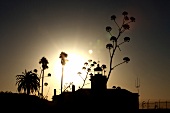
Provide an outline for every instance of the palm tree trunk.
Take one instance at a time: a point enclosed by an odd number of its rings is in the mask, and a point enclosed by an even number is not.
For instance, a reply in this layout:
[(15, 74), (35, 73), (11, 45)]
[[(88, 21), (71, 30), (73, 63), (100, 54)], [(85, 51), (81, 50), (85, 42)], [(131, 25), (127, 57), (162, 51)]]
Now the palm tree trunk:
[(27, 86), (27, 95), (31, 94), (30, 93), (30, 86)]
[(62, 93), (63, 81), (63, 76), (64, 70), (64, 66), (62, 66), (62, 70), (61, 83), (61, 93)]
[(42, 90), (41, 88), (42, 92), (41, 90), (42, 96), (43, 98), (43, 87), (44, 75), (44, 70), (42, 70), (43, 74), (42, 75)]

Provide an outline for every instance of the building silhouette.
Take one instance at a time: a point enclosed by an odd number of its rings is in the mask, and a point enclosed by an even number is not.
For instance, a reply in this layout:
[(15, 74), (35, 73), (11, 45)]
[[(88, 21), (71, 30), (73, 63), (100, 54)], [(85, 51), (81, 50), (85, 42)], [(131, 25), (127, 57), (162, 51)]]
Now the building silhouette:
[(56, 90), (54, 90), (53, 102), (54, 102), (60, 107), (58, 108), (74, 110), (77, 108), (89, 111), (90, 110), (94, 111), (98, 110), (111, 111), (117, 111), (136, 112), (138, 109), (139, 111), (139, 97), (138, 93), (133, 93), (125, 89), (121, 89), (120, 87), (116, 87), (109, 89), (107, 87), (107, 83), (106, 85), (107, 78), (106, 76), (102, 74), (102, 68), (101, 68), (98, 63), (96, 68), (94, 68), (94, 75), (91, 75), (90, 79), (91, 83), (91, 88), (83, 88), (76, 90), (74, 85), (72, 85), (72, 91), (68, 92), (64, 92), (59, 95), (56, 95)]

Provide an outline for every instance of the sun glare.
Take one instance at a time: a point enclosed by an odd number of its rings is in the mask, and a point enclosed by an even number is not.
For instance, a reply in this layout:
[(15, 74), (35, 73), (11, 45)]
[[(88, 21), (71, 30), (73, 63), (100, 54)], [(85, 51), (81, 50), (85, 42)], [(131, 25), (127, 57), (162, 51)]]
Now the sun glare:
[[(78, 72), (84, 71), (82, 69), (83, 65), (84, 67), (84, 62), (88, 60), (86, 59), (85, 58), (85, 57), (80, 54), (72, 53), (67, 53), (68, 55), (67, 60), (68, 60), (65, 65), (64, 67), (63, 78), (63, 87), (67, 85), (72, 82), (74, 82), (72, 83), (76, 86), (76, 90), (79, 86), (82, 86), (83, 82), (82, 78), (78, 75)], [(58, 90), (60, 89), (61, 81), (62, 70), (61, 59), (57, 59), (54, 66), (55, 68), (54, 74), (56, 75), (56, 79)]]
[(88, 51), (90, 55), (91, 54), (94, 52), (91, 50)]
[(82, 68), (84, 64), (85, 60), (82, 56), (75, 54), (69, 54), (68, 57), (68, 61), (66, 65), (65, 64), (64, 73), (65, 78), (64, 76), (65, 80), (63, 80), (67, 83), (70, 82), (74, 82), (72, 83), (78, 84), (82, 83), (82, 81), (80, 77), (79, 77), (77, 73), (82, 70)]

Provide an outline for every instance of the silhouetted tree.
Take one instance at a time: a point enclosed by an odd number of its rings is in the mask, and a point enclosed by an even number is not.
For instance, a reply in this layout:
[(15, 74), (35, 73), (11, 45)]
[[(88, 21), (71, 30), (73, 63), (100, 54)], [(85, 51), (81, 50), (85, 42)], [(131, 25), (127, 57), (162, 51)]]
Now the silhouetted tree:
[[(48, 69), (48, 64), (49, 64), (48, 60), (44, 57), (42, 57), (39, 62), (40, 65), (41, 63), (42, 67), (40, 77), (42, 80), (41, 93), (42, 98), (43, 96), (43, 92), (44, 78), (44, 70), (47, 69)], [(41, 75), (42, 73), (42, 77)]]
[(121, 64), (126, 63), (127, 63), (131, 60), (127, 57), (124, 57), (122, 62), (114, 66), (113, 65), (113, 58), (115, 54), (115, 52), (118, 48), (121, 52), (120, 45), (121, 45), (126, 42), (129, 42), (130, 40), (130, 38), (128, 37), (124, 37), (124, 40), (120, 42), (118, 41), (121, 40), (121, 37), (120, 37), (125, 31), (130, 29), (130, 24), (131, 22), (135, 22), (135, 18), (133, 17), (129, 17), (128, 12), (124, 11), (122, 14), (123, 16), (123, 20), (121, 25), (119, 27), (119, 25), (116, 20), (116, 16), (114, 15), (111, 16), (111, 20), (115, 23), (118, 29), (118, 34), (119, 35), (115, 36), (111, 34), (112, 28), (113, 27), (108, 26), (107, 25), (106, 30), (110, 35), (110, 39), (111, 43), (108, 43), (106, 46), (106, 47), (109, 51), (110, 55), (110, 66), (107, 78), (107, 83), (108, 81), (110, 76), (113, 69)]
[(29, 95), (31, 93), (33, 93), (39, 91), (40, 84), (40, 80), (38, 76), (37, 77), (37, 73), (31, 71), (27, 71), (26, 68), (24, 73), (23, 71), (21, 75), (16, 75), (16, 85), (18, 85), (18, 89), (17, 87), (18, 92), (20, 92), (25, 91), (23, 92)]
[(97, 64), (96, 61), (92, 61), (91, 59), (89, 60), (87, 60), (89, 61), (84, 63), (84, 67), (82, 68), (86, 73), (85, 77), (82, 77), (81, 74), (83, 73), (79, 72), (77, 74), (82, 78), (83, 82), (82, 86), (79, 88), (83, 88), (86, 84), (86, 81), (88, 77), (88, 76), (92, 76), (94, 74), (91, 73), (91, 69)]
[(61, 82), (61, 92), (62, 94), (63, 83), (63, 79), (64, 67), (66, 63), (67, 59), (66, 59), (68, 56), (68, 54), (64, 52), (61, 52), (59, 58), (61, 58), (62, 69)]
[(72, 89), (72, 87), (71, 87), (73, 84), (73, 82), (69, 82), (71, 83), (65, 83), (64, 87), (63, 92), (66, 92)]

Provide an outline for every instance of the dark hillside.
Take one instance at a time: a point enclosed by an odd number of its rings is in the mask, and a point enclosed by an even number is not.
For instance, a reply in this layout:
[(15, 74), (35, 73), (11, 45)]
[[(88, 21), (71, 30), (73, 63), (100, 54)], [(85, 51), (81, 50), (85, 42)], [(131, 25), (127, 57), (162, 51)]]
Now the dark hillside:
[(0, 94), (0, 98), (1, 110), (5, 111), (6, 112), (10, 111), (15, 112), (19, 112), (17, 113), (24, 112), (30, 112), (35, 111), (33, 112), (47, 111), (50, 106), (50, 102), (49, 101), (44, 99), (40, 99), (40, 98), (34, 95), (19, 94), (17, 93), (7, 93), (1, 92)]

